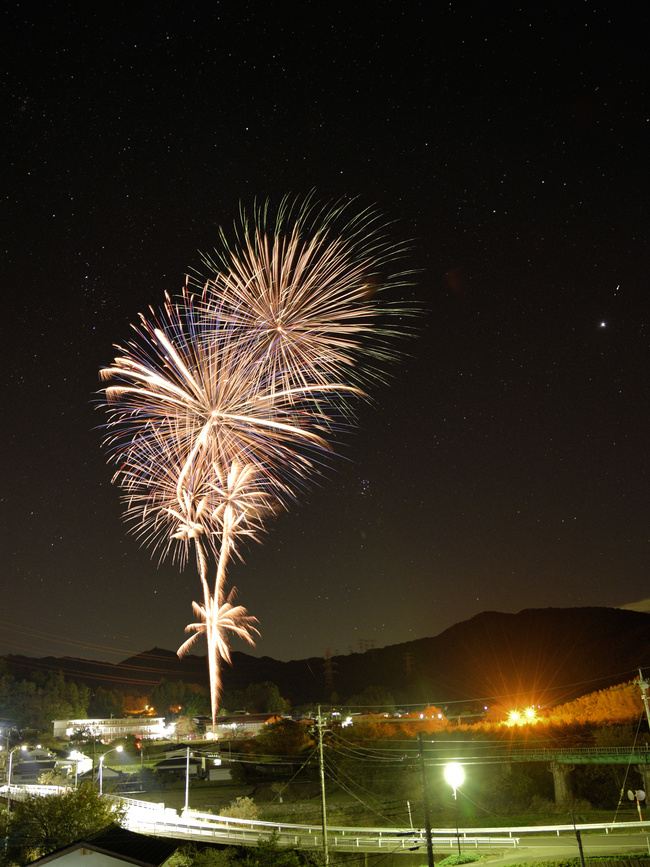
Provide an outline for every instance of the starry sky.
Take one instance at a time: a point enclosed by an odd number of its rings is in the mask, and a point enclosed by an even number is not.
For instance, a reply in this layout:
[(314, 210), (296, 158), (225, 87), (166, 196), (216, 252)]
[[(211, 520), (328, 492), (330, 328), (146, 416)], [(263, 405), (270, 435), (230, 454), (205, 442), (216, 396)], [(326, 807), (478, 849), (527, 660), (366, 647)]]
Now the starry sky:
[(155, 646), (176, 650), (201, 592), (195, 569), (157, 563), (125, 532), (119, 499), (101, 448), (102, 414), (93, 406), (100, 368), (109, 364), (139, 313), (181, 289), (186, 274), (235, 218), (241, 201), (316, 191), (322, 200), (357, 197), (394, 221), (395, 240), (414, 239), (405, 266), (418, 272), (399, 300), (419, 305), (419, 317), (387, 384), (378, 382), (330, 470), (229, 572), (242, 603), (261, 620), (256, 653), (284, 660), (348, 652), (431, 636), (482, 611), (596, 605), (650, 608), (648, 472), (648, 162), (650, 121), (646, 77), (648, 14), (643, 4), (588, 2), (501, 4), (372, 2), (355, 4), (250, 2), (18, 3), (6, 4), (2, 13), (2, 292), (3, 369), (0, 653), (71, 655), (115, 661)]

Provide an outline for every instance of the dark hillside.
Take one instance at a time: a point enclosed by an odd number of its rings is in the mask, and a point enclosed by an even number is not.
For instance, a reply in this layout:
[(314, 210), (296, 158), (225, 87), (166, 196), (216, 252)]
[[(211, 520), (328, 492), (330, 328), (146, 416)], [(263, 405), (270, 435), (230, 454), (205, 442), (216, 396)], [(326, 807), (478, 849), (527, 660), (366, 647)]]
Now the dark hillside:
[[(333, 689), (341, 702), (369, 686), (381, 686), (392, 692), (398, 702), (445, 704), (485, 700), (494, 704), (502, 697), (512, 703), (556, 704), (634, 677), (639, 667), (650, 670), (650, 614), (611, 608), (575, 608), (571, 609), (529, 609), (513, 615), (488, 611), (455, 625), (439, 635), (402, 644), (332, 658)], [(145, 695), (163, 678), (207, 685), (207, 665), (204, 657), (190, 656), (180, 661), (174, 652), (156, 648), (115, 664), (68, 658), (33, 659), (11, 655), (5, 659), (11, 671), (20, 678), (29, 670), (62, 671), (68, 676), (92, 686), (114, 687), (128, 693)], [(270, 681), (278, 685), (281, 694), (296, 705), (312, 702), (330, 703), (332, 688), (326, 687), (323, 658), (285, 662), (233, 652), (233, 667), (224, 669), (225, 689), (242, 689), (252, 682)]]

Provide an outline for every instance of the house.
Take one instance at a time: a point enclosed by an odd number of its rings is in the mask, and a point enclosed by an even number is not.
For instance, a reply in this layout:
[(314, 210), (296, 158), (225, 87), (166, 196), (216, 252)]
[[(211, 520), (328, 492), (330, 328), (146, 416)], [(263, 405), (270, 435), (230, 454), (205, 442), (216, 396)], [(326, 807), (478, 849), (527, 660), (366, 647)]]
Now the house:
[(200, 777), (205, 770), (204, 763), (202, 760), (190, 755), (189, 760), (185, 751), (180, 754), (174, 755), (154, 764), (154, 770), (174, 776), (184, 776), (189, 772), (190, 777)]
[[(103, 765), (101, 774), (103, 787), (106, 789), (111, 790), (118, 788), (129, 782), (130, 776), (124, 772), (111, 768), (106, 765)], [(79, 784), (88, 783), (93, 784), (99, 782), (99, 766), (95, 766), (94, 772), (91, 770), (79, 775), (78, 780)]]
[(25, 755), (36, 761), (56, 759), (56, 754), (50, 750), (44, 749), (40, 747), (37, 747), (32, 749), (28, 749), (25, 751)]
[(189, 756), (189, 775), (193, 777), (205, 778), (210, 774), (213, 767), (221, 764), (220, 753), (213, 750), (193, 750), (187, 747), (182, 749), (176, 748), (165, 751), (165, 758), (154, 765), (154, 770), (172, 775), (185, 777), (188, 770), (188, 754)]
[(67, 758), (63, 757), (57, 763), (57, 768), (62, 775), (66, 775), (70, 777), (77, 778), (91, 771), (93, 764), (93, 759), (78, 751), (72, 750)]
[(53, 760), (33, 760), (21, 761), (12, 766), (11, 781), (12, 785), (22, 784), (23, 785), (38, 784), (42, 775), (55, 770), (56, 762)]
[(125, 865), (136, 865), (136, 867), (162, 867), (177, 850), (179, 843), (169, 839), (138, 834), (117, 826), (112, 826), (106, 830), (74, 842), (32, 862), (33, 866), (52, 863), (59, 867), (81, 867), (80, 860), (84, 858), (83, 867), (125, 867)]
[(224, 782), (229, 782), (232, 778), (232, 770), (233, 766), (230, 764), (222, 764), (218, 766), (210, 768), (208, 772), (208, 780), (211, 782), (215, 781)]

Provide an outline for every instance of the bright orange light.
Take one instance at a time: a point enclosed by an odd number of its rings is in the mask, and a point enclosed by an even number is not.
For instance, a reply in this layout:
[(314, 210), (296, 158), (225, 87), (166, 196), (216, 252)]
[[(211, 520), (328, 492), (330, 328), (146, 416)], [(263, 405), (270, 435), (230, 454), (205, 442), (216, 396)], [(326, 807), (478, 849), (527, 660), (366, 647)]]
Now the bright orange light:
[(521, 715), (519, 711), (515, 709), (508, 712), (507, 719), (507, 725), (511, 726), (516, 725), (521, 725), (523, 721)]
[(514, 709), (508, 712), (505, 724), (510, 727), (517, 725), (520, 726), (537, 723), (538, 719), (536, 710), (532, 705), (523, 710)]

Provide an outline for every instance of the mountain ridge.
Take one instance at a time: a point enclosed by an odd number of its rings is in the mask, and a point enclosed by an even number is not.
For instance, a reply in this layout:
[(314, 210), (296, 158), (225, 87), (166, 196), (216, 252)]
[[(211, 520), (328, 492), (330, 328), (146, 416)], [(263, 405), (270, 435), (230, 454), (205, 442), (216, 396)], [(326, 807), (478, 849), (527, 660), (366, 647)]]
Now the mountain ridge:
[[(314, 702), (337, 702), (359, 694), (370, 685), (390, 690), (398, 703), (453, 704), (474, 701), (515, 703), (556, 704), (634, 677), (638, 668), (650, 667), (650, 614), (618, 608), (583, 607), (567, 608), (525, 609), (515, 614), (488, 610), (451, 626), (438, 635), (329, 658), (328, 664), (322, 656), (285, 662), (234, 651), (232, 668), (223, 667), (224, 689), (244, 689), (249, 683), (272, 681), (293, 706)], [(114, 688), (130, 694), (146, 694), (163, 678), (207, 686), (206, 656), (190, 655), (180, 660), (175, 652), (156, 647), (113, 664), (70, 657), (32, 658), (14, 655), (3, 657), (8, 667), (17, 676), (28, 670), (61, 671), (68, 677), (94, 687)]]

